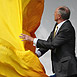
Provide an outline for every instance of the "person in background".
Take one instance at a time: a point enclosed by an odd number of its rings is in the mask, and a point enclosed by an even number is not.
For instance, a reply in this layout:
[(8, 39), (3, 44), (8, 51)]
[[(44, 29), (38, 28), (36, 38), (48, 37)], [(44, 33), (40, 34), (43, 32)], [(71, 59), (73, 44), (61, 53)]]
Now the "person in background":
[(25, 40), (29, 41), (33, 41), (33, 43), (37, 46), (35, 47), (39, 48), (37, 52), (36, 53), (37, 56), (39, 57), (46, 53), (49, 49), (51, 50), (51, 54), (52, 66), (53, 71), (56, 75), (56, 77), (77, 77), (77, 63), (75, 53), (75, 32), (74, 28), (71, 23), (69, 19), (70, 17), (70, 9), (68, 7), (64, 6), (62, 6), (58, 7), (55, 11), (54, 16), (54, 21), (55, 19), (56, 23), (53, 30), (50, 34), (50, 35), (47, 40), (37, 39), (39, 38), (34, 38), (30, 36), (23, 34), (20, 35), (22, 36), (18, 36), (22, 39), (24, 39), (21, 41), (25, 41)]

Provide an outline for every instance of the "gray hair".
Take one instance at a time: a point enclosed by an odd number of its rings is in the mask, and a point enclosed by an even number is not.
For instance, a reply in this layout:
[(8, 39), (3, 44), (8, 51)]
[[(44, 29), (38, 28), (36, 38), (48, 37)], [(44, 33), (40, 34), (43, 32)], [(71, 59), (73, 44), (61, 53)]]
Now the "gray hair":
[(70, 18), (70, 9), (69, 8), (65, 6), (61, 6), (58, 10), (58, 13), (61, 15), (62, 19), (66, 20)]

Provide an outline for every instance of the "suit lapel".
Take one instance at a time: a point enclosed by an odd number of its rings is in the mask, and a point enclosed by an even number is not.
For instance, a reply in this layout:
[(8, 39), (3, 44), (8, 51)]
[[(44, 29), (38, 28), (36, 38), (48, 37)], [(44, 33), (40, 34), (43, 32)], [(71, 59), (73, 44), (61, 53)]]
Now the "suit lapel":
[(54, 39), (59, 33), (62, 28), (66, 26), (64, 24), (71, 21), (67, 20), (67, 21), (63, 23), (58, 32), (55, 36), (54, 38), (54, 31), (57, 24), (57, 22), (55, 25), (53, 30), (52, 39)]
[(63, 23), (58, 32), (56, 35), (57, 36), (60, 31), (63, 27), (67, 27), (63, 25), (66, 25), (64, 24), (70, 21), (68, 19), (67, 21)]

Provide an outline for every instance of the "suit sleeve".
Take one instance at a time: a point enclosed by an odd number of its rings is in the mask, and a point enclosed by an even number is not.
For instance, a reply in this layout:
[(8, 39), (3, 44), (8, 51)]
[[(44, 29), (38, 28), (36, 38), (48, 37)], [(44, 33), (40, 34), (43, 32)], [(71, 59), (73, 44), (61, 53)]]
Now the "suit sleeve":
[[(42, 55), (48, 51), (50, 49), (44, 48), (40, 48), (37, 50), (41, 52), (41, 56)], [(53, 30), (47, 40), (47, 42), (52, 41), (52, 38)]]
[(54, 41), (47, 41), (39, 39), (38, 38), (37, 45), (36, 44), (37, 48), (43, 48), (48, 49), (52, 49), (52, 50), (58, 47), (67, 42), (68, 42), (69, 38), (70, 40), (71, 34), (71, 30), (69, 29), (62, 29), (64, 30), (60, 30), (58, 34), (57, 34), (53, 40)]

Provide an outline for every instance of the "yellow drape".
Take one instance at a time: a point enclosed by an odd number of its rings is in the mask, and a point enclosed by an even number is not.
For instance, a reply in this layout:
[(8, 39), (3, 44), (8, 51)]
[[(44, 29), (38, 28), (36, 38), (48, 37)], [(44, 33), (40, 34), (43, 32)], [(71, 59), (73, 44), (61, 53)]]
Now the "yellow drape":
[(4, 0), (6, 1), (0, 0), (0, 38), (7, 41), (13, 45), (16, 49), (20, 50), (24, 50), (23, 45), (18, 36), (20, 35), (21, 32), (22, 34), (22, 25), (21, 27), (22, 23), (22, 17), (20, 16), (22, 16), (21, 1), (19, 0)]
[[(27, 42), (23, 43), (19, 38), (19, 36), (22, 32), (27, 34), (33, 37), (35, 37), (34, 33), (35, 31), (38, 27), (40, 23), (40, 21), (42, 14), (43, 10), (44, 0), (0, 0), (0, 77), (47, 77), (47, 74), (46, 76), (45, 71), (37, 56), (32, 51), (27, 48), (30, 46), (26, 45), (28, 44)], [(25, 45), (29, 46), (24, 48)], [(32, 44), (29, 45), (32, 47)], [(36, 13), (38, 12), (39, 14)], [(27, 16), (29, 15), (30, 17)], [(34, 8), (33, 6), (34, 4)], [(34, 15), (33, 13), (34, 11)]]

